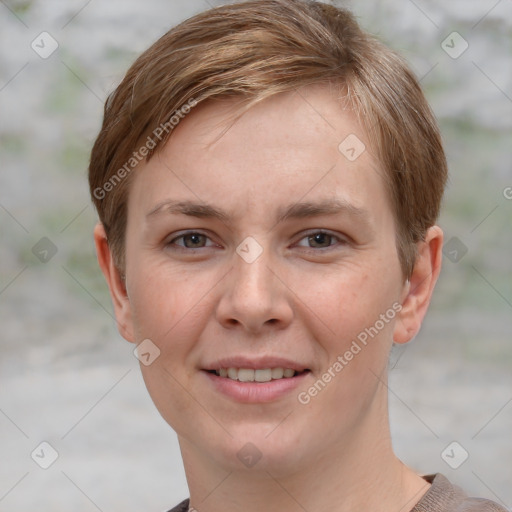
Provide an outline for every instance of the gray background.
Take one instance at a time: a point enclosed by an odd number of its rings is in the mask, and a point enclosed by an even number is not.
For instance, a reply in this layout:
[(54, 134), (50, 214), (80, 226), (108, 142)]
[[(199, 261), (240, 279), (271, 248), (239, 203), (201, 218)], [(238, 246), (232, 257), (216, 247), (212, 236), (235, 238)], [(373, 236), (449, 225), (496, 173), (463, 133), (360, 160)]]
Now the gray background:
[[(123, 0), (7, 0), (0, 2), (0, 344), (0, 510), (4, 512), (32, 510), (61, 511), (166, 510), (188, 494), (175, 435), (158, 414), (145, 389), (131, 345), (123, 341), (116, 331), (109, 297), (95, 259), (92, 236), (96, 215), (89, 200), (86, 178), (89, 151), (100, 125), (104, 100), (137, 55), (175, 23), (209, 6), (205, 1)], [(362, 25), (404, 55), (420, 78), (442, 128), (451, 174), (440, 221), (449, 242), (441, 278), (422, 331), (410, 345), (392, 352), (390, 390), (392, 435), (397, 454), (420, 473), (441, 472), (472, 493), (512, 506), (512, 323), (511, 236), (512, 203), (505, 191), (512, 186), (510, 139), (512, 120), (512, 2), (508, 0), (451, 1), (363, 0), (349, 3)], [(43, 440), (51, 444), (60, 457), (45, 471), (30, 456)], [(43, 30), (49, 32), (60, 47), (45, 60), (30, 47)], [(447, 459), (454, 466), (467, 450), (469, 458), (455, 470), (441, 456), (451, 442), (459, 443)], [(468, 49), (455, 59), (465, 43), (454, 31), (467, 41)]]

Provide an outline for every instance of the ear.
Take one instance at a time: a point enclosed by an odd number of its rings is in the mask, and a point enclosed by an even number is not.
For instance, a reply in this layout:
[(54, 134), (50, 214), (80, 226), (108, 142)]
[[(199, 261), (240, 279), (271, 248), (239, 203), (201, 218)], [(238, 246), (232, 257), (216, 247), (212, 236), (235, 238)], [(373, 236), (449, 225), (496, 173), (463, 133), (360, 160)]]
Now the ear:
[(393, 339), (395, 343), (407, 343), (419, 332), (423, 319), (427, 311), (441, 268), (443, 237), (443, 231), (437, 226), (433, 226), (427, 231), (425, 240), (418, 243), (417, 257), (411, 277), (404, 285), (402, 300), (402, 309), (397, 317)]
[(115, 266), (113, 256), (110, 249), (104, 227), (100, 222), (94, 227), (94, 239), (98, 261), (107, 283), (113, 304), (118, 330), (127, 341), (134, 342), (132, 322), (131, 307), (127, 292), (125, 283), (118, 268)]

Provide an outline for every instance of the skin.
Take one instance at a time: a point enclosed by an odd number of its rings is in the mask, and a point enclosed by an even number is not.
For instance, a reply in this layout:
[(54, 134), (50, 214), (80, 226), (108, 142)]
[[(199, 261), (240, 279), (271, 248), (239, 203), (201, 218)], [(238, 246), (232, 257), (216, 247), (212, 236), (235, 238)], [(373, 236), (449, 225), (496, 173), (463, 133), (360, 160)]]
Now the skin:
[[(367, 137), (352, 112), (343, 108), (331, 89), (311, 85), (296, 92), (280, 94), (258, 103), (226, 131), (237, 100), (200, 104), (178, 126), (164, 148), (135, 171), (128, 201), (125, 281), (115, 267), (101, 223), (94, 230), (99, 262), (109, 285), (120, 334), (135, 344), (149, 338), (162, 352), (150, 366), (140, 365), (148, 390), (161, 415), (178, 434), (193, 506), (201, 512), (278, 510), (287, 511), (356, 510), (409, 511), (431, 485), (398, 460), (392, 450), (388, 421), (387, 364), (392, 343), (406, 343), (415, 336), (425, 315), (440, 268), (443, 233), (434, 225), (418, 245), (418, 258), (410, 280), (404, 279), (396, 250), (396, 226), (378, 162)], [(310, 371), (299, 388), (269, 403), (240, 403), (217, 392), (200, 369), (219, 358), (234, 355), (284, 357), (307, 364)], [(299, 392), (308, 390), (366, 328), (373, 325), (394, 304), (401, 304), (401, 311), (305, 406), (296, 399)], [(291, 204), (337, 198), (360, 210), (293, 218), (276, 223), (277, 213)], [(228, 219), (204, 218), (163, 211), (147, 216), (156, 206), (169, 199), (207, 203), (225, 211)], [(337, 148), (350, 133), (365, 143), (367, 149), (352, 163)], [(253, 263), (246, 263), (235, 250), (248, 235), (257, 240), (263, 252)], [(248, 441), (256, 446), (262, 458), (252, 468), (245, 467), (236, 455)], [(187, 229), (207, 236), (196, 238), (178, 238)], [(309, 238), (321, 229), (334, 236)]]

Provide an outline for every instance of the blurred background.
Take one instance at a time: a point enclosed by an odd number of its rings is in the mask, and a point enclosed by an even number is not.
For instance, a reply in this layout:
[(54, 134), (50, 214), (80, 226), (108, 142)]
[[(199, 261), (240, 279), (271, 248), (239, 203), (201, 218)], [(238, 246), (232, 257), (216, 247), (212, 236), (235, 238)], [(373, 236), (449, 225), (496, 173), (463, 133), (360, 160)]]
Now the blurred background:
[[(146, 392), (132, 347), (117, 334), (106, 286), (96, 262), (92, 237), (96, 216), (89, 198), (86, 174), (90, 150), (102, 120), (103, 103), (137, 55), (177, 22), (218, 3), (212, 0), (38, 0), (1, 0), (0, 9), (0, 511), (5, 512), (73, 510), (77, 511), (167, 510), (189, 495), (175, 434), (160, 417)], [(508, 0), (356, 0), (346, 3), (358, 17), (361, 25), (406, 57), (421, 82), (442, 128), (451, 174), (440, 222), (446, 236), (444, 268), (430, 309), (419, 336), (411, 343), (392, 352), (389, 388), (393, 442), (398, 456), (421, 474), (440, 472), (469, 492), (512, 507), (512, 255), (511, 229), (512, 213), (512, 2)]]

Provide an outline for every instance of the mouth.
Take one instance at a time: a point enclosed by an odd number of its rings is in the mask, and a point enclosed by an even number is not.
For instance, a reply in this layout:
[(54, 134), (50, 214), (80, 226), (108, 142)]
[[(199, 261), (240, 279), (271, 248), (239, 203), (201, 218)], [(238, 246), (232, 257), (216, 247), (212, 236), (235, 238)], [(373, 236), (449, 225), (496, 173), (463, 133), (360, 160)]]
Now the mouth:
[(221, 368), (213, 370), (206, 370), (208, 373), (213, 374), (219, 377), (241, 382), (249, 382), (264, 383), (276, 380), (288, 379), (297, 377), (310, 371), (308, 368), (300, 371), (290, 368), (285, 368), (281, 367), (256, 369), (250, 368), (240, 368), (230, 367), (228, 368)]
[(290, 363), (280, 366), (274, 366), (269, 362), (258, 365), (257, 363), (251, 364), (246, 363), (239, 367), (221, 363), (218, 368), (210, 368), (204, 369), (200, 372), (207, 378), (205, 382), (206, 389), (210, 389), (215, 393), (234, 402), (248, 404), (277, 402), (281, 400), (295, 400), (298, 387), (303, 387), (312, 373), (310, 369), (295, 365), (295, 368), (289, 368)]

